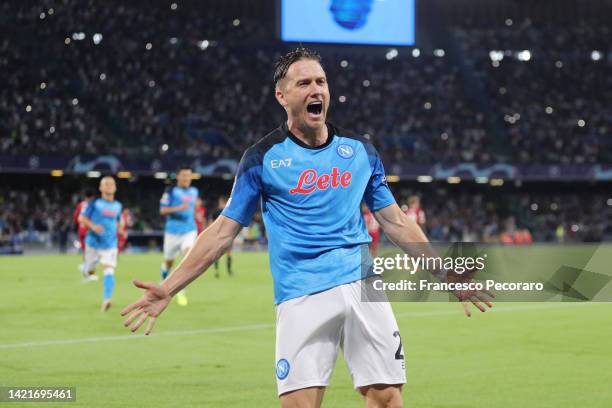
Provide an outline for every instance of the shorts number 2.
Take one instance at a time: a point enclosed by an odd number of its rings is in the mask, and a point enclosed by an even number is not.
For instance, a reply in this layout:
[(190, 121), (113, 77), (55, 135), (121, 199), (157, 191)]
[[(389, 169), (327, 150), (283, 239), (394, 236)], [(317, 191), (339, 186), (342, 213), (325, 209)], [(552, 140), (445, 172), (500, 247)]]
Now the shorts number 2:
[(398, 337), (399, 339), (399, 345), (395, 354), (395, 359), (398, 360), (402, 360), (404, 359), (404, 355), (402, 353), (402, 342), (401, 337), (399, 331), (395, 331), (393, 334), (394, 337)]

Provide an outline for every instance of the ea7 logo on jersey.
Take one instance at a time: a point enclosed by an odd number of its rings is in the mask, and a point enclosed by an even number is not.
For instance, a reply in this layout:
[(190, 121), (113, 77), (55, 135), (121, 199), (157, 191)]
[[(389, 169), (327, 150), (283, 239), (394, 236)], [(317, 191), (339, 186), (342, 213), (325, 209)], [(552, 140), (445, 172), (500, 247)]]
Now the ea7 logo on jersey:
[(290, 167), (292, 162), (292, 158), (287, 158), (285, 159), (275, 160), (271, 160), (270, 163), (271, 167), (273, 168)]
[(340, 174), (337, 167), (333, 167), (331, 173), (332, 174), (325, 174), (318, 175), (315, 169), (308, 169), (301, 173), (296, 187), (289, 190), (289, 194), (310, 194), (316, 190), (325, 190), (331, 187), (334, 189), (340, 186), (349, 188), (352, 176), (352, 173), (348, 171)]

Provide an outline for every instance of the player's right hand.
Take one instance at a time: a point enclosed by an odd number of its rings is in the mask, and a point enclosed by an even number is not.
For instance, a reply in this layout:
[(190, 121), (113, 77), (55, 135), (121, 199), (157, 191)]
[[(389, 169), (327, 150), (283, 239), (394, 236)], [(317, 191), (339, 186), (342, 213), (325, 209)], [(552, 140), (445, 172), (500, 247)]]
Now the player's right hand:
[(101, 225), (97, 224), (93, 224), (91, 227), (91, 228), (95, 233), (100, 234), (104, 231), (104, 227)]
[(134, 279), (133, 284), (137, 287), (145, 290), (143, 296), (137, 301), (126, 307), (120, 312), (122, 316), (126, 316), (128, 313), (132, 312), (130, 316), (124, 322), (124, 327), (130, 327), (132, 332), (136, 332), (149, 317), (149, 321), (144, 334), (149, 335), (153, 329), (156, 319), (165, 309), (171, 300), (171, 297), (165, 288), (158, 284), (151, 282), (147, 283)]

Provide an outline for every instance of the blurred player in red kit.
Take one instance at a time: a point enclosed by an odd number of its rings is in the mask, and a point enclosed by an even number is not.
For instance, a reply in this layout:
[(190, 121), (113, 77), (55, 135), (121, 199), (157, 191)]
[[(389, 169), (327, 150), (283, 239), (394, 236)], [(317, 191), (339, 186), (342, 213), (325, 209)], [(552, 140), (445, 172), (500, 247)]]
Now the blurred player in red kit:
[(425, 230), (426, 218), (425, 213), (420, 206), (420, 198), (417, 196), (411, 196), (408, 200), (408, 208), (404, 208), (404, 212), (408, 217), (419, 225), (423, 231)]
[[(218, 199), (217, 209), (212, 213), (211, 221), (213, 222), (222, 215), (222, 213), (225, 208), (227, 204), (228, 200), (225, 196), (221, 196)], [(226, 255), (226, 261), (227, 271), (229, 276), (233, 276), (232, 267), (232, 255), (231, 251), (233, 246), (229, 246), (229, 247), (225, 253)], [(215, 278), (219, 278), (219, 263), (217, 259), (214, 263), (215, 274), (214, 272)]]
[(121, 215), (119, 223), (119, 227), (117, 232), (118, 244), (118, 252), (122, 253), (128, 238), (128, 228), (132, 226), (133, 222), (130, 210), (126, 208), (124, 208), (121, 213)]
[(197, 231), (198, 235), (206, 228), (207, 220), (206, 218), (207, 214), (206, 209), (203, 204), (202, 198), (197, 198), (195, 206), (195, 220), (197, 227)]
[(92, 201), (95, 195), (94, 191), (90, 189), (86, 189), (84, 195), (84, 199), (80, 201), (75, 208), (73, 215), (73, 222), (77, 225), (78, 229), (77, 231), (83, 257), (85, 253), (85, 237), (87, 233), (88, 229), (84, 224), (80, 223), (78, 219), (82, 212), (84, 212), (86, 208), (88, 203)]
[(362, 203), (362, 212), (367, 230), (372, 240), (369, 246), (370, 252), (372, 257), (376, 257), (377, 252), (377, 248), (380, 240), (380, 224), (376, 220), (372, 213), (369, 209), (365, 203)]

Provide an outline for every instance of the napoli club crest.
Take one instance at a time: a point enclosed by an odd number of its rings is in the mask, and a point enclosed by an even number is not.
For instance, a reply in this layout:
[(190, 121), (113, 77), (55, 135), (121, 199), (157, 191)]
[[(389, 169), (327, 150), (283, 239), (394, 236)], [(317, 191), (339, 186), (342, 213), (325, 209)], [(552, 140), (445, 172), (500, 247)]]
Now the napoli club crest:
[(290, 366), (289, 362), (285, 359), (281, 359), (277, 362), (276, 369), (276, 375), (279, 380), (284, 380), (288, 375), (290, 370)]
[(354, 153), (354, 149), (349, 145), (346, 144), (342, 144), (338, 146), (337, 151), (338, 155), (343, 158), (346, 159), (353, 157)]

